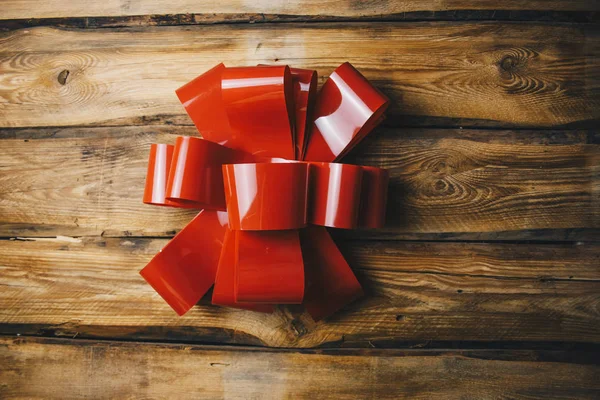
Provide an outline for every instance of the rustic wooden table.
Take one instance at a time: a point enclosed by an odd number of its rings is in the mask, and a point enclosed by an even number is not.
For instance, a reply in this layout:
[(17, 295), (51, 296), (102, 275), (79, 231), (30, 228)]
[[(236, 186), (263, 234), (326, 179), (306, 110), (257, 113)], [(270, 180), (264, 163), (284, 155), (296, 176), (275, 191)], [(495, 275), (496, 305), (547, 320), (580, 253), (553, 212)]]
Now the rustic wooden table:
[[(597, 1), (567, 0), (490, 2), (478, 0), (421, 1), (220, 1), (108, 0), (104, 1), (4, 0), (0, 3), (0, 261), (0, 398), (378, 398), (600, 398), (600, 135), (600, 42)], [(271, 315), (210, 306), (206, 300), (179, 319), (137, 272), (195, 213), (151, 207), (141, 203), (148, 149), (151, 142), (173, 142), (176, 135), (197, 135), (173, 90), (222, 60), (231, 66), (273, 63), (318, 68), (321, 83), (336, 66), (348, 59), (394, 101), (386, 123), (351, 155), (351, 161), (388, 168), (391, 174), (389, 228), (374, 232), (337, 231), (334, 237), (367, 291), (367, 296), (322, 323), (314, 323), (302, 310), (283, 308)]]

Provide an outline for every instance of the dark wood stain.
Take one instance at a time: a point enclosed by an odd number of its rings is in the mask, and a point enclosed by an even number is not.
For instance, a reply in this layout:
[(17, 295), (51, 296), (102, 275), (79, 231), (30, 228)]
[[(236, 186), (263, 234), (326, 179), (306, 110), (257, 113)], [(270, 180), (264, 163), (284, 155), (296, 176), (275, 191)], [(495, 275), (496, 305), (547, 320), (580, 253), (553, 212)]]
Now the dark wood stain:
[[(162, 14), (133, 16), (101, 17), (36, 18), (3, 20), (0, 24), (0, 31), (6, 31), (43, 26), (50, 26), (85, 29), (90, 28), (108, 28), (154, 26), (209, 25), (219, 24), (272, 23), (306, 22), (311, 23), (334, 22), (385, 21), (407, 22), (428, 21), (497, 21), (534, 22), (539, 21), (552, 22), (595, 23), (599, 19), (597, 11), (548, 11), (526, 10), (517, 11), (497, 10), (443, 10), (439, 11), (415, 11), (377, 15), (338, 16), (328, 15), (296, 15), (253, 13), (227, 14)], [(359, 4), (365, 3), (359, 0)]]

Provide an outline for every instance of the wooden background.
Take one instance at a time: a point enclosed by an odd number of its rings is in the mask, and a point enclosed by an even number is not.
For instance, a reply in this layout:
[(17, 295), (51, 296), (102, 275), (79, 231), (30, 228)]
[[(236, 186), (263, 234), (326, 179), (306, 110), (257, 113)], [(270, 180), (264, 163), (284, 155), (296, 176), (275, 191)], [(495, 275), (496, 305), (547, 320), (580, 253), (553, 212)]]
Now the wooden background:
[[(599, 1), (575, 0), (331, 1), (194, 1), (138, 0), (70, 1), (4, 0), (0, 1), (0, 323), (0, 398), (354, 398), (600, 398), (600, 57)], [(348, 159), (390, 169), (389, 227), (376, 232), (336, 231), (333, 235), (365, 288), (367, 296), (325, 321), (316, 324), (299, 308), (283, 308), (271, 315), (210, 306), (206, 299), (180, 319), (137, 273), (194, 215), (192, 211), (162, 209), (141, 204), (148, 149), (151, 142), (173, 142), (176, 135), (197, 135), (173, 90), (222, 60), (229, 66), (273, 63), (318, 69), (321, 84), (335, 67), (348, 59), (394, 101), (387, 120)]]

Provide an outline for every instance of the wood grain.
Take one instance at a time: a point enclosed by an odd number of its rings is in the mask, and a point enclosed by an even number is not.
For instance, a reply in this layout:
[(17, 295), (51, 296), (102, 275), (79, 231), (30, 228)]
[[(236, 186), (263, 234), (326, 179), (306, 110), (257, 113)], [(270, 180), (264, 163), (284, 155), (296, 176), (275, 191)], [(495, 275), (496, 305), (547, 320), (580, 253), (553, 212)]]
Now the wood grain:
[(189, 121), (175, 95), (175, 89), (222, 60), (228, 65), (251, 65), (261, 63), (291, 64), (295, 66), (316, 68), (322, 79), (343, 61), (349, 60), (392, 99), (388, 122), (392, 126), (426, 124), (494, 126), (593, 126), (600, 117), (600, 74), (595, 66), (600, 50), (597, 25), (583, 25), (496, 23), (413, 23), (401, 24), (379, 23), (357, 24), (288, 24), (283, 28), (273, 25), (226, 25), (132, 29), (65, 30), (50, 28), (25, 29), (0, 34), (0, 68), (3, 78), (0, 84), (0, 126), (10, 127), (79, 125), (84, 124), (126, 125), (165, 115)]
[[(600, 288), (600, 80), (598, 24), (563, 24), (558, 21), (596, 22), (600, 3), (581, 0), (510, 0), (500, 4), (481, 0), (421, 1), (220, 1), (108, 0), (104, 2), (4, 0), (0, 18), (0, 86), (0, 336), (0, 398), (335, 398), (599, 398)], [(347, 161), (385, 167), (392, 173), (387, 229), (370, 232), (338, 231), (333, 234), (365, 289), (366, 296), (325, 321), (316, 323), (298, 306), (280, 307), (271, 315), (211, 306), (207, 297), (180, 319), (137, 273), (195, 213), (141, 205), (148, 147), (151, 142), (173, 142), (176, 135), (197, 135), (173, 90), (222, 60), (231, 66), (270, 63), (317, 68), (322, 82), (341, 61), (350, 60), (393, 100), (388, 119)], [(189, 344), (142, 343), (138, 340)], [(226, 343), (237, 347), (205, 346)], [(474, 350), (489, 347), (513, 350)]]
[(447, 351), (431, 352), (421, 350), (377, 352), (366, 351), (359, 355), (337, 352), (325, 354), (304, 352), (267, 352), (250, 349), (214, 348), (190, 345), (172, 345), (64, 340), (0, 338), (0, 395), (3, 399), (24, 398), (67, 399), (82, 397), (104, 399), (141, 397), (145, 398), (270, 399), (348, 399), (361, 398), (394, 399), (402, 398), (425, 399), (517, 398), (525, 396), (529, 399), (593, 399), (600, 395), (599, 366), (560, 361), (548, 361), (544, 359), (560, 356), (560, 352)]
[[(378, 231), (379, 237), (418, 233), (497, 232), (548, 229), (600, 229), (599, 176), (600, 146), (587, 143), (587, 134), (579, 132), (533, 132), (521, 134), (513, 131), (390, 129), (382, 129), (357, 150), (348, 160), (368, 165), (378, 165), (390, 170), (391, 180), (387, 228)], [(190, 221), (195, 212), (189, 210), (158, 208), (141, 203), (149, 147), (152, 142), (174, 143), (175, 134), (194, 134), (194, 127), (149, 126), (135, 127), (49, 129), (19, 132), (9, 131), (6, 136), (39, 137), (43, 139), (5, 139), (0, 142), (3, 150), (0, 154), (0, 236), (9, 237), (21, 236), (94, 235), (117, 236), (172, 236)], [(593, 240), (584, 234), (575, 238)], [(566, 144), (546, 145), (547, 141)]]
[(121, 239), (88, 238), (80, 239), (63, 237), (56, 239), (38, 239), (31, 241), (0, 241), (0, 333), (88, 337), (250, 344), (280, 347), (349, 346), (393, 346), (400, 342), (455, 341), (521, 341), (597, 343), (600, 338), (600, 273), (599, 269), (600, 247), (596, 244), (491, 244), (483, 243), (343, 242), (342, 249), (368, 295), (327, 320), (316, 324), (299, 308), (281, 308), (271, 315), (213, 306), (204, 300), (183, 317), (179, 318), (139, 275), (138, 271), (167, 243), (166, 239), (125, 238)]
[(305, 0), (292, 2), (261, 0), (252, 1), (230, 0), (215, 2), (202, 2), (187, 0), (174, 2), (165, 0), (143, 0), (134, 2), (126, 0), (111, 0), (100, 2), (88, 2), (84, 0), (76, 0), (65, 2), (54, 0), (41, 3), (34, 0), (4, 0), (1, 19), (53, 18), (101, 16), (129, 16), (155, 14), (197, 14), (220, 15), (224, 19), (227, 15), (256, 14), (298, 16), (341, 16), (346, 17), (381, 16), (423, 11), (472, 10), (494, 10), (499, 8), (505, 10), (598, 11), (600, 7), (595, 1), (575, 0), (552, 0), (548, 1), (532, 0), (525, 1), (507, 0), (500, 5), (484, 0), (447, 0), (443, 2), (416, 0), (398, 2), (380, 1), (365, 1)]

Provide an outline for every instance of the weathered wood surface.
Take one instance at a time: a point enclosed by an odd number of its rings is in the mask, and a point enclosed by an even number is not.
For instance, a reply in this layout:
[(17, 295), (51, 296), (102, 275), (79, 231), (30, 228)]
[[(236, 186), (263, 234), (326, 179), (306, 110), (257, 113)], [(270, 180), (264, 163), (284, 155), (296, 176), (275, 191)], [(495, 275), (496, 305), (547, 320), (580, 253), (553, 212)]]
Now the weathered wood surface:
[[(599, 25), (557, 23), (566, 20), (596, 21), (600, 3), (580, 0), (494, 2), (471, 0), (389, 2), (385, 1), (217, 2), (109, 1), (105, 2), (5, 0), (0, 17), (0, 95), (0, 239), (0, 276), (0, 335), (58, 336), (62, 339), (0, 337), (0, 398), (148, 397), (263, 398), (599, 398), (598, 350), (600, 339), (600, 104)], [(229, 65), (284, 64), (318, 68), (322, 81), (343, 60), (350, 60), (393, 100), (388, 119), (347, 161), (388, 167), (392, 177), (388, 228), (374, 232), (336, 231), (335, 237), (366, 291), (366, 296), (327, 320), (316, 323), (298, 307), (282, 307), (270, 315), (211, 306), (207, 298), (180, 319), (137, 273), (195, 213), (141, 205), (148, 147), (151, 142), (173, 142), (175, 135), (196, 135), (173, 90), (221, 60)], [(294, 351), (135, 343), (130, 340), (248, 345), (298, 348)], [(468, 22), (381, 22), (415, 19), (549, 20), (544, 23)], [(227, 25), (228, 22), (311, 21), (307, 24)], [(471, 350), (397, 350), (410, 347), (466, 348)], [(160, 28), (154, 25), (215, 24), (223, 25)], [(488, 346), (506, 347), (513, 350), (472, 350)]]
[(212, 306), (205, 299), (182, 318), (178, 317), (137, 273), (168, 240), (161, 239), (128, 238), (116, 239), (90, 238), (84, 239), (60, 238), (29, 241), (0, 241), (0, 333), (45, 334), (73, 337), (117, 337), (129, 339), (142, 339), (253, 344), (281, 347), (352, 346), (388, 346), (400, 342), (455, 341), (500, 341), (578, 342), (597, 343), (600, 339), (600, 247), (596, 244), (526, 244), (378, 242), (345, 242), (340, 245), (366, 291), (366, 297), (329, 319), (316, 324), (302, 310), (281, 308), (272, 315)]
[(581, 0), (507, 0), (499, 4), (485, 0), (458, 0), (432, 1), (419, 0), (403, 1), (358, 1), (318, 0), (285, 1), (257, 0), (253, 1), (231, 0), (208, 2), (189, 0), (174, 1), (164, 0), (110, 0), (98, 2), (91, 2), (83, 0), (74, 0), (66, 2), (55, 0), (41, 2), (33, 0), (4, 0), (2, 4), (2, 13), (0, 19), (57, 18), (101, 16), (124, 16), (174, 14), (198, 14), (198, 18), (205, 16), (212, 21), (228, 21), (226, 16), (253, 15), (259, 14), (267, 18), (272, 15), (322, 18), (327, 16), (350, 17), (372, 17), (383, 18), (387, 16), (415, 12), (442, 12), (450, 10), (541, 10), (564, 11), (599, 11), (600, 7), (597, 1)]
[(240, 399), (256, 398), (267, 399), (353, 399), (357, 398), (390, 399), (406, 398), (415, 399), (479, 399), (483, 398), (572, 399), (597, 399), (600, 395), (600, 366), (562, 360), (564, 352), (498, 351), (426, 351), (422, 350), (342, 352), (306, 352), (258, 351), (253, 349), (212, 348), (190, 345), (171, 345), (56, 339), (0, 338), (0, 397), (7, 399), (35, 398), (54, 399), (88, 398), (107, 399), (121, 398)]
[[(600, 229), (599, 173), (600, 145), (588, 143), (588, 133), (577, 131), (549, 132), (529, 132), (466, 130), (381, 129), (352, 155), (351, 161), (385, 167), (390, 170), (391, 180), (387, 229), (378, 231), (377, 235), (389, 237), (414, 233), (497, 232), (546, 229)], [(0, 236), (9, 237), (21, 236), (92, 235), (117, 236), (171, 236), (190, 221), (195, 211), (154, 207), (141, 203), (149, 147), (152, 142), (174, 142), (176, 134), (194, 134), (194, 127), (148, 126), (132, 127), (50, 129), (6, 132), (6, 136), (16, 139), (1, 139), (0, 169)], [(578, 239), (591, 240), (592, 236), (583, 233)]]
[(149, 118), (169, 116), (189, 122), (173, 90), (221, 61), (231, 65), (251, 65), (261, 63), (274, 63), (316, 68), (322, 79), (344, 60), (349, 60), (390, 97), (393, 105), (389, 113), (388, 125), (519, 126), (593, 126), (600, 118), (600, 74), (596, 66), (600, 50), (597, 25), (571, 25), (527, 23), (439, 23), (400, 24), (384, 23), (256, 25), (227, 25), (133, 29), (64, 30), (51, 28), (24, 29), (0, 34), (0, 71), (3, 77), (0, 87), (0, 127), (59, 126), (90, 124), (118, 125), (143, 123)]

